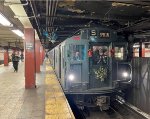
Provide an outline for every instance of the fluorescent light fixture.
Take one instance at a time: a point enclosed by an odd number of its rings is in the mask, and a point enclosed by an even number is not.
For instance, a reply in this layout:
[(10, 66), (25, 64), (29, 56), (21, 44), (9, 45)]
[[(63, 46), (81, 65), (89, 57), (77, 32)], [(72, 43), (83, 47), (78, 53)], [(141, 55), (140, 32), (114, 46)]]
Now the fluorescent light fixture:
[(18, 29), (13, 30), (11, 31), (14, 32), (16, 34), (21, 37), (24, 37), (24, 34)]
[(12, 26), (11, 22), (1, 13), (0, 14), (0, 24), (2, 24), (4, 26)]

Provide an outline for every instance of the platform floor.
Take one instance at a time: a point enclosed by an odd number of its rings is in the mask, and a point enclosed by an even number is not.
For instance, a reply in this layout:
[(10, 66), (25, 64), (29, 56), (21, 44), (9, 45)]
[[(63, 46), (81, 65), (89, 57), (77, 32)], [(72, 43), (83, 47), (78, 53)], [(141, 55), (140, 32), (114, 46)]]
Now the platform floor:
[[(47, 70), (46, 72), (46, 66), (44, 61), (44, 63), (41, 67), (41, 72), (38, 74), (36, 74), (37, 89), (25, 89), (24, 82), (25, 82), (24, 75), (24, 62), (20, 62), (19, 64), (19, 68), (18, 73), (14, 72), (13, 67), (11, 63), (7, 66), (0, 65), (0, 119), (73, 119), (73, 117), (69, 116), (68, 112), (67, 111), (67, 116), (63, 118), (59, 118), (60, 116), (58, 112), (61, 112), (67, 108), (63, 109), (62, 108), (63, 103), (59, 103), (60, 99), (59, 100), (56, 96), (52, 96), (56, 94), (54, 92), (51, 96), (51, 94), (49, 86), (51, 85), (50, 82), (51, 82), (49, 78), (50, 76), (45, 73), (50, 72)], [(57, 117), (55, 112), (55, 114), (49, 112), (54, 112), (55, 109), (59, 111), (57, 112)], [(55, 105), (58, 99), (58, 103), (61, 106)], [(51, 104), (55, 101), (52, 106), (56, 108), (51, 108)], [(68, 107), (68, 109), (70, 108), (68, 104), (66, 103)], [(54, 87), (60, 87), (55, 85)], [(51, 99), (50, 97), (56, 97)], [(60, 108), (61, 110), (58, 109)]]
[(47, 117), (44, 119), (75, 119), (74, 114), (73, 116), (72, 110), (71, 110), (67, 100), (66, 99), (66, 98), (59, 83), (55, 74), (52, 68), (51, 66), (50, 68), (50, 64), (47, 60), (46, 65), (46, 78), (45, 82), (46, 86), (45, 99), (45, 103), (46, 109), (45, 107), (46, 112), (45, 116)]

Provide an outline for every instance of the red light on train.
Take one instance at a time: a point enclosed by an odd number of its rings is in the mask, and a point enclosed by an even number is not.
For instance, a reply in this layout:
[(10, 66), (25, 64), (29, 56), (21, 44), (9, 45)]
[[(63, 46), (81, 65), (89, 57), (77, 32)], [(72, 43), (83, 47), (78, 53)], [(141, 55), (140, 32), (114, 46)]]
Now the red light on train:
[(80, 40), (80, 36), (73, 36), (73, 40)]
[(88, 51), (88, 57), (92, 57), (92, 50), (90, 48)]

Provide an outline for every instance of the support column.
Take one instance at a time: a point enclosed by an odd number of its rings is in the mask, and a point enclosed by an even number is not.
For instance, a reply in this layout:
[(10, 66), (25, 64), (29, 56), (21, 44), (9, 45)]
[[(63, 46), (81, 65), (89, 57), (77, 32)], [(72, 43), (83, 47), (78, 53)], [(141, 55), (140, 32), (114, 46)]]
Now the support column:
[(8, 61), (9, 63), (8, 59), (9, 61), (9, 56), (8, 49), (4, 49), (4, 66), (8, 66)]
[(24, 32), (25, 38), (25, 43), (24, 41), (25, 47), (25, 51), (24, 49), (25, 53), (25, 88), (35, 88), (36, 86), (35, 82), (36, 78), (35, 71), (35, 30), (32, 28), (25, 28)]
[(38, 40), (37, 39), (35, 43), (35, 47), (36, 59), (36, 73), (39, 73), (40, 71), (40, 58), (41, 60), (40, 55), (40, 41)]

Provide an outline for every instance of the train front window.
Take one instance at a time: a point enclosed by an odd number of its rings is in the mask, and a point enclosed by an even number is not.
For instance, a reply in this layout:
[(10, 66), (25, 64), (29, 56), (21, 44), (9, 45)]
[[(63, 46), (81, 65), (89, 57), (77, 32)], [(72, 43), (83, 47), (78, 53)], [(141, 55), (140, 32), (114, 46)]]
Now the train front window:
[(83, 45), (69, 45), (69, 49), (68, 53), (70, 53), (68, 55), (70, 60), (75, 61), (80, 61), (85, 59), (85, 46)]
[(115, 46), (115, 59), (118, 60), (123, 60), (124, 58), (124, 47), (122, 46)]
[(102, 64), (107, 64), (108, 51), (108, 47), (106, 46), (93, 46), (93, 52), (92, 59), (93, 65)]

